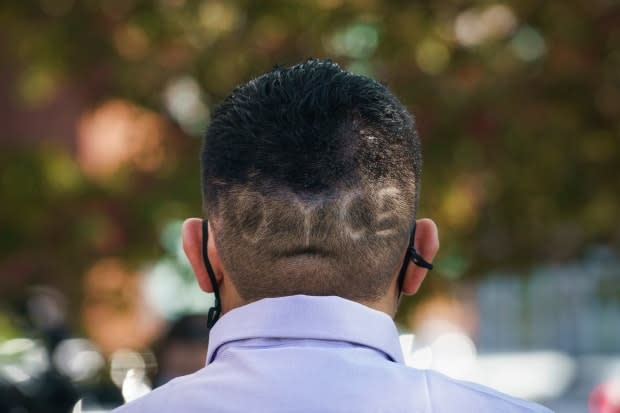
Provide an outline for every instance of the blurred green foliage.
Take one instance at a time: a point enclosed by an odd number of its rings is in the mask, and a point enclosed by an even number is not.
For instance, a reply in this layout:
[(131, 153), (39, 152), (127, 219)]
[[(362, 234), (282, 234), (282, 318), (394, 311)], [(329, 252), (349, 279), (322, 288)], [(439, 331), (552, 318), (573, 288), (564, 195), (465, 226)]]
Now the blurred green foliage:
[[(588, 244), (599, 243), (619, 247), (620, 147), (620, 3), (612, 0), (545, 2), (526, 0), (501, 2), (450, 0), (429, 2), (362, 0), (235, 1), (183, 0), (44, 0), (36, 1), (4, 1), (0, 7), (0, 57), (15, 71), (6, 101), (27, 111), (52, 104), (55, 95), (73, 84), (89, 93), (84, 112), (109, 98), (120, 98), (157, 112), (178, 124), (173, 157), (166, 156), (164, 166), (148, 172), (126, 168), (105, 181), (85, 175), (76, 157), (75, 145), (52, 134), (21, 142), (27, 135), (0, 138), (0, 229), (0, 295), (12, 296), (34, 282), (52, 283), (77, 298), (81, 274), (98, 257), (116, 255), (137, 266), (163, 255), (157, 235), (169, 221), (201, 213), (198, 158), (199, 140), (192, 136), (205, 127), (209, 107), (225, 97), (235, 85), (279, 64), (293, 63), (310, 56), (332, 58), (346, 67), (386, 82), (415, 114), (426, 153), (420, 215), (437, 219), (443, 241), (437, 271), (448, 278), (483, 275), (488, 268), (519, 267), (542, 261), (563, 260), (579, 256)], [(194, 100), (174, 103), (176, 93)]]

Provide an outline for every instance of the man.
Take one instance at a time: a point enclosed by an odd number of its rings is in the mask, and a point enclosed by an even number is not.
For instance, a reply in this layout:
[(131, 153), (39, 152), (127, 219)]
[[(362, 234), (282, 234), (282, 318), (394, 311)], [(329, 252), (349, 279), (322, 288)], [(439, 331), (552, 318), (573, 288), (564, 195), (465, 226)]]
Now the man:
[(216, 294), (216, 305), (209, 314), (211, 329), (206, 366), (194, 374), (178, 378), (118, 411), (130, 412), (548, 412), (544, 407), (515, 399), (480, 386), (456, 381), (434, 372), (405, 367), (393, 318), (402, 294), (416, 294), (439, 247), (437, 227), (430, 219), (414, 220), (420, 189), (421, 151), (412, 116), (381, 83), (345, 71), (330, 61), (312, 60), (288, 68), (279, 67), (236, 88), (214, 112), (205, 137), (202, 158), (202, 189), (207, 221), (188, 219), (183, 226), (183, 245), (202, 290)]

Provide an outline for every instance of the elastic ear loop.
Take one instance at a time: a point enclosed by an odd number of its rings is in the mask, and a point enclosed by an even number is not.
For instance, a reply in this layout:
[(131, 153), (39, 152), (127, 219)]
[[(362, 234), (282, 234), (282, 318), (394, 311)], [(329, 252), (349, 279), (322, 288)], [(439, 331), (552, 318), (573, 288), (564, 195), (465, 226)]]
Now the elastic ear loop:
[(219, 287), (213, 270), (208, 257), (208, 224), (207, 220), (202, 220), (202, 250), (203, 260), (210, 280), (212, 285), (214, 297), (214, 305), (209, 310), (207, 316), (207, 327), (212, 328), (220, 316), (221, 311), (221, 307), (219, 291)]
[(409, 245), (406, 252), (399, 276), (398, 281), (399, 295), (402, 290), (405, 275), (409, 261), (411, 261), (417, 266), (431, 270), (433, 269), (433, 265), (425, 260), (416, 250), (414, 246), (415, 237), (416, 231), (416, 223), (414, 222), (412, 233), (409, 241)]

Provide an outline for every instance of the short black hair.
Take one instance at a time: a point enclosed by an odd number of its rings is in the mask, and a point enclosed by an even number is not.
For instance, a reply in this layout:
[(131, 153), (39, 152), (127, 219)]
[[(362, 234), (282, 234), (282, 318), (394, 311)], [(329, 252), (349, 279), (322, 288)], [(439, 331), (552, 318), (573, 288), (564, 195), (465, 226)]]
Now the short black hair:
[(311, 59), (289, 67), (278, 67), (238, 87), (213, 111), (202, 149), (202, 188), (206, 215), (213, 225), (216, 243), (223, 265), (243, 298), (249, 300), (294, 294), (335, 295), (360, 301), (377, 299), (383, 295), (401, 264), (415, 216), (421, 167), (421, 151), (413, 117), (393, 94), (382, 84), (367, 77), (347, 72), (331, 61)]

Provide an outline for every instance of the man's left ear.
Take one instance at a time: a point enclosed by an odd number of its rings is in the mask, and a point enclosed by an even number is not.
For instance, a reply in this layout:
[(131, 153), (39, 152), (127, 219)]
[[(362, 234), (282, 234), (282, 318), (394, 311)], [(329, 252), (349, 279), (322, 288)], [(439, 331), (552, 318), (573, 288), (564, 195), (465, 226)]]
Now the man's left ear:
[[(189, 218), (183, 222), (182, 232), (183, 248), (190, 263), (200, 288), (207, 293), (213, 292), (213, 287), (205, 266), (202, 253), (203, 243), (202, 224), (202, 220), (198, 218)], [(209, 224), (209, 236), (208, 255), (210, 263), (214, 270), (217, 281), (221, 283), (221, 278), (220, 263), (213, 239), (213, 232)]]
[[(433, 220), (424, 218), (416, 221), (416, 232), (414, 242), (414, 246), (417, 252), (427, 261), (431, 263), (438, 251), (439, 245), (438, 229)], [(406, 295), (413, 295), (418, 291), (428, 272), (428, 269), (419, 266), (410, 261), (408, 262), (402, 286), (402, 293)]]

